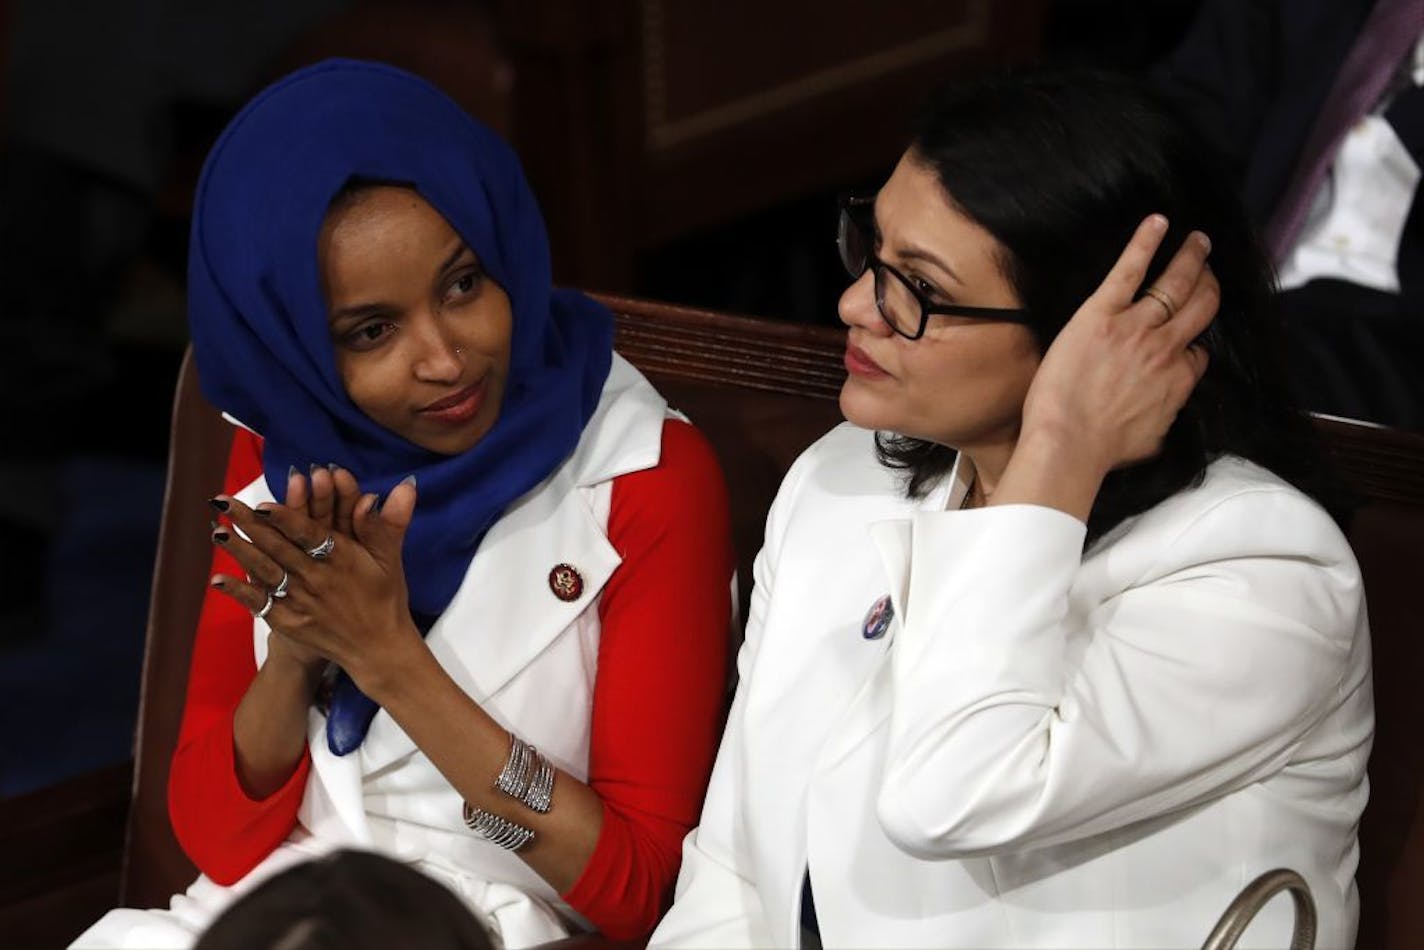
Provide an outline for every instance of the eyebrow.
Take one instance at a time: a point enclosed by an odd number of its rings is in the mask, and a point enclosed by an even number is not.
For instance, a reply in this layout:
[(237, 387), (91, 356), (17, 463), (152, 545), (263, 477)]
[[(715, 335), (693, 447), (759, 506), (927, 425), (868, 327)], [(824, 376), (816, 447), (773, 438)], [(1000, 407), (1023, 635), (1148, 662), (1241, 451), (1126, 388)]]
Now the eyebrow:
[(442, 274), (450, 269), (461, 256), (470, 250), (467, 244), (461, 239), (456, 246), (453, 251), (441, 265), (436, 273)]
[(329, 324), (334, 325), (341, 322), (388, 314), (396, 309), (393, 305), (377, 302), (340, 308), (332, 312), (329, 319)]
[[(927, 263), (938, 268), (960, 286), (966, 286), (964, 282), (946, 262), (928, 250), (915, 245), (902, 245), (899, 249), (899, 257), (903, 259), (915, 260)], [(871, 203), (872, 218), (871, 222), (875, 232), (875, 236), (883, 241), (883, 233), (880, 228), (877, 207), (879, 201), (874, 199)]]
[[(340, 322), (366, 318), (391, 313), (397, 309), (393, 304), (374, 302), (339, 308), (332, 311), (328, 323), (333, 325)], [(437, 274), (444, 274), (470, 249), (464, 241), (460, 241), (451, 253), (438, 268)]]
[(947, 263), (937, 256), (925, 249), (914, 245), (907, 245), (900, 248), (899, 257), (903, 259), (919, 261), (935, 266), (942, 271), (956, 283), (965, 287), (964, 282)]

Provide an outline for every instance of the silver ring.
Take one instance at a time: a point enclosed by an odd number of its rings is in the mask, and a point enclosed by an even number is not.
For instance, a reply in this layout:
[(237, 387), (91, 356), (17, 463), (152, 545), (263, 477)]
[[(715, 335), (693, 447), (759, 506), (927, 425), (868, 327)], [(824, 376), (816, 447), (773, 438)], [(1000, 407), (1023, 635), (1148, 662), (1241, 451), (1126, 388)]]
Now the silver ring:
[(310, 557), (317, 560), (322, 560), (328, 557), (331, 553), (335, 546), (335, 539), (333, 535), (329, 534), (321, 543), (314, 547), (306, 550), (306, 554)]
[(284, 570), (283, 575), (277, 586), (271, 592), (271, 597), (278, 599), (285, 599), (288, 595), (288, 591), (290, 576), (288, 572)]
[(272, 608), (275, 602), (273, 593), (268, 593), (266, 600), (262, 608), (254, 614), (255, 618), (260, 619), (265, 618)]

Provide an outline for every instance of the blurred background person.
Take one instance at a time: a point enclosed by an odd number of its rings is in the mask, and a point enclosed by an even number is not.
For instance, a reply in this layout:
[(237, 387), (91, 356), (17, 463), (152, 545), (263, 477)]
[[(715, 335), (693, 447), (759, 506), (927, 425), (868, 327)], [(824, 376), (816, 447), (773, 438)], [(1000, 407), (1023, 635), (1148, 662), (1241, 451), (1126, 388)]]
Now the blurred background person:
[(250, 950), (258, 947), (285, 950), (385, 950), (398, 947), (414, 950), (493, 950), (495, 944), (463, 902), (442, 885), (409, 866), (375, 852), (342, 850), (288, 869), (266, 880), (233, 904), (201, 935), (194, 950)]
[(1278, 274), (1293, 392), (1305, 409), (1413, 429), (1424, 425), (1424, 214), (1417, 195), (1424, 154), (1424, 0), (1205, 0), (1181, 44), (1153, 73), (1161, 88), (1187, 108), (1206, 137), (1227, 156), (1248, 208), (1263, 233)]

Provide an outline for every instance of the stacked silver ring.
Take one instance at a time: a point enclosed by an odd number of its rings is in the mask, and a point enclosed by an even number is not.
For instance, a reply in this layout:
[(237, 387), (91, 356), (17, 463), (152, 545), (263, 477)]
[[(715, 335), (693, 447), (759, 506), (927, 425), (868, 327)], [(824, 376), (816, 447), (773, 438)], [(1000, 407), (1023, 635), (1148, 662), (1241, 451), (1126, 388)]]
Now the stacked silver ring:
[(272, 589), (270, 596), (276, 599), (282, 599), (287, 598), (290, 579), (290, 574), (284, 569), (283, 575), (277, 586)]
[(310, 557), (317, 560), (322, 560), (328, 557), (331, 553), (335, 546), (335, 537), (329, 533), (324, 540), (319, 544), (309, 549), (304, 552)]
[(258, 619), (264, 619), (273, 607), (275, 602), (275, 593), (269, 592), (266, 597), (265, 604), (253, 615)]
[(535, 747), (510, 733), (511, 745), (509, 756), (495, 783), (497, 789), (539, 813), (547, 813), (551, 806), (555, 769), (546, 757), (538, 753)]
[(467, 801), (463, 807), (463, 816), (465, 824), (494, 844), (509, 851), (517, 851), (534, 838), (535, 834), (532, 830), (494, 814), (472, 806)]

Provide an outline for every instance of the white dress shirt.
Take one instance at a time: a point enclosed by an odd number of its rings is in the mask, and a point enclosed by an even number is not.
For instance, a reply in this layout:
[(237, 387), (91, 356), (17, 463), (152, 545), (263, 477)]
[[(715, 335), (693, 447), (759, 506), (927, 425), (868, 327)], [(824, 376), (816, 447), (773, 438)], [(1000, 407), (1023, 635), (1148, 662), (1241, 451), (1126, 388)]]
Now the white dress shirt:
[[(1297, 242), (1278, 266), (1280, 289), (1291, 290), (1318, 278), (1332, 278), (1389, 293), (1399, 293), (1398, 250), (1421, 175), (1420, 166), (1382, 115), (1390, 100), (1383, 101), (1372, 114), (1360, 120), (1346, 136), (1328, 174), (1315, 196)], [(1420, 38), (1406, 72), (1409, 84), (1424, 86), (1424, 38)]]

